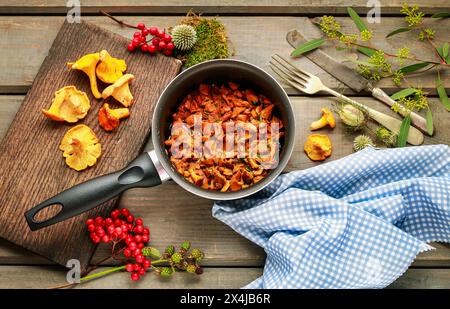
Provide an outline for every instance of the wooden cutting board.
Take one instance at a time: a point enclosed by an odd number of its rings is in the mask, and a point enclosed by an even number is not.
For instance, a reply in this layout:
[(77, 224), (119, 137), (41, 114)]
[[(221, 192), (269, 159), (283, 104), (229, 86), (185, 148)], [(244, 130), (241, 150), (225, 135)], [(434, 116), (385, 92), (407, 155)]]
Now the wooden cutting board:
[[(168, 83), (176, 76), (181, 67), (181, 62), (173, 58), (161, 55), (153, 56), (139, 52), (129, 53), (126, 49), (129, 40), (123, 37), (86, 22), (71, 24), (64, 22), (54, 42), (16, 116), (0, 146), (0, 236), (64, 266), (69, 259), (78, 259), (84, 271), (96, 247), (89, 240), (84, 221), (88, 218), (99, 214), (105, 215), (116, 205), (117, 199), (108, 202), (89, 212), (49, 227), (33, 232), (29, 229), (24, 216), (25, 211), (63, 190), (97, 176), (120, 169), (140, 153), (150, 132), (153, 108), (159, 96)], [(126, 60), (127, 72), (136, 76), (130, 87), (135, 99), (130, 111), (131, 117), (123, 121), (115, 131), (108, 133), (99, 127), (97, 118), (98, 110), (103, 104), (103, 100), (96, 100), (91, 93), (88, 77), (81, 71), (68, 69), (65, 62), (74, 61), (88, 53), (98, 52), (104, 48), (114, 57)], [(68, 168), (58, 147), (66, 131), (75, 125), (53, 121), (43, 116), (41, 109), (50, 107), (55, 91), (67, 85), (74, 85), (87, 94), (91, 101), (91, 109), (86, 117), (76, 124), (86, 124), (95, 132), (102, 146), (102, 154), (96, 165), (81, 172)], [(107, 99), (114, 109), (121, 106), (112, 99)], [(106, 87), (100, 83), (99, 88), (101, 92)]]

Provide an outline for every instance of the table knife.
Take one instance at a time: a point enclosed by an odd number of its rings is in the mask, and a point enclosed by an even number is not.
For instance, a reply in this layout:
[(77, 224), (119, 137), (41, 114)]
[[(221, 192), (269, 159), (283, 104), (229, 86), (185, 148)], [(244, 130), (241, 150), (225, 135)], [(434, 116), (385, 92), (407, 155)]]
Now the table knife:
[[(353, 90), (358, 93), (365, 90), (371, 93), (373, 97), (390, 106), (391, 106), (397, 102), (391, 98), (380, 88), (374, 87), (370, 81), (363, 77), (354, 70), (333, 58), (320, 49), (316, 49), (305, 54), (306, 57), (320, 67)], [(302, 24), (302, 33), (296, 30), (289, 31), (286, 37), (289, 44), (295, 48), (300, 45), (311, 39), (320, 37), (321, 35), (320, 31), (309, 19), (305, 19), (308, 21)], [(428, 134), (427, 126), (425, 118), (416, 113), (412, 112), (410, 115), (412, 124), (422, 132)], [(406, 113), (405, 107), (398, 112), (404, 116)]]

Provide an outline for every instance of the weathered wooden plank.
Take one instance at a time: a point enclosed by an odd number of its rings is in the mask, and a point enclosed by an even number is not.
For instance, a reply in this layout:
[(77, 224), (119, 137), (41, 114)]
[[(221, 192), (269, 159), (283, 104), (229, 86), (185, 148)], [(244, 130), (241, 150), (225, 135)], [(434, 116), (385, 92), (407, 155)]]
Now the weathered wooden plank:
[[(171, 0), (158, 1), (146, 0), (109, 0), (105, 1), (97, 0), (91, 0), (87, 1), (81, 1), (81, 9), (83, 13), (97, 13), (100, 8), (113, 12), (121, 13), (148, 14), (184, 14), (191, 9), (195, 11), (210, 14), (284, 14), (288, 15), (297, 14), (322, 14), (345, 13), (348, 6), (352, 6), (359, 12), (366, 12), (371, 8), (367, 8), (367, 0), (342, 0), (338, 2), (330, 0), (303, 1), (281, 0), (248, 0), (244, 2), (235, 0), (191, 0), (187, 1)], [(3, 0), (0, 3), (0, 13), (4, 14), (53, 13), (66, 13), (68, 9), (63, 2), (56, 0), (52, 0), (43, 2), (38, 0), (21, 0), (17, 1)], [(449, 7), (445, 0), (435, 0), (427, 1), (423, 0), (414, 2), (418, 4), (427, 14), (444, 10)], [(381, 12), (383, 15), (394, 14), (398, 14), (404, 0), (394, 0), (392, 1), (381, 1)]]
[[(204, 264), (214, 266), (262, 266), (265, 256), (263, 250), (237, 234), (225, 225), (211, 217), (211, 211), (212, 201), (197, 197), (183, 190), (174, 182), (170, 181), (160, 186), (152, 188), (133, 189), (125, 192), (120, 201), (120, 206), (129, 208), (143, 218), (151, 229), (152, 245), (162, 249), (169, 244), (178, 244), (187, 239), (191, 240), (193, 245), (205, 250), (207, 257)], [(302, 146), (308, 132), (308, 126), (310, 122), (319, 116), (321, 107), (329, 105), (332, 99), (328, 98), (321, 98), (293, 97), (292, 103), (296, 112), (297, 119), (298, 133), (295, 150), (287, 170), (303, 169), (315, 165), (303, 154)], [(4, 241), (0, 241), (0, 264), (46, 264), (48, 261)], [(431, 104), (437, 130), (435, 137), (426, 139), (426, 143), (450, 143), (450, 132), (446, 130), (450, 115), (436, 99), (432, 99)], [(437, 250), (427, 252), (419, 255), (413, 265), (418, 266), (450, 266), (450, 246), (446, 244), (435, 244)], [(333, 142), (335, 151), (331, 159), (335, 159), (351, 153), (352, 136), (345, 135), (342, 130), (342, 126), (338, 124), (334, 131), (324, 130), (330, 135)], [(5, 111), (0, 114), (0, 124), (10, 122), (13, 114), (22, 101), (23, 96), (0, 96), (0, 110)], [(378, 102), (369, 98), (356, 98), (359, 100), (382, 111), (389, 112), (385, 106)], [(100, 260), (108, 255), (107, 247), (101, 246), (96, 253), (93, 262)], [(0, 140), (4, 133), (4, 129), (0, 129)], [(152, 148), (150, 142), (146, 149)]]
[[(153, 274), (148, 274), (139, 281), (134, 282), (129, 279), (129, 274), (124, 272), (113, 273), (105, 277), (78, 285), (76, 288), (100, 288), (123, 289), (133, 288), (162, 289), (235, 289), (240, 288), (251, 282), (262, 275), (262, 268), (204, 268), (204, 273), (200, 276), (193, 275), (182, 272), (174, 274), (172, 278), (164, 278), (158, 277)], [(30, 288), (47, 288), (61, 285), (66, 282), (66, 272), (59, 267), (51, 266), (0, 266), (0, 288), (5, 289)], [(450, 288), (450, 269), (421, 269), (411, 268), (402, 276), (387, 288), (416, 288), (439, 289), (446, 289)], [(101, 268), (96, 271), (104, 270), (106, 268)]]
[[(28, 90), (64, 19), (63, 17), (13, 16), (15, 17), (0, 16), (0, 55), (0, 93), (24, 93)], [(292, 29), (301, 29), (305, 17), (227, 17), (220, 17), (227, 27), (230, 40), (235, 50), (234, 57), (257, 65), (270, 72), (268, 65), (271, 56), (275, 53), (288, 56), (292, 50), (290, 46), (285, 40), (286, 33)], [(387, 40), (383, 37), (391, 30), (397, 28), (403, 24), (403, 19), (383, 17), (382, 23), (372, 27), (374, 31), (373, 45), (394, 53), (396, 48), (406, 45), (410, 46), (413, 53), (419, 58), (427, 60), (435, 60), (435, 54), (426, 43), (418, 42), (415, 38), (417, 34), (409, 33), (402, 34)], [(349, 89), (304, 57), (294, 61), (304, 69), (320, 77), (324, 83), (334, 89), (347, 93), (352, 93)], [(144, 22), (166, 28), (172, 26), (178, 22), (181, 17), (127, 16), (122, 17), (131, 23)], [(435, 74), (432, 70), (424, 74), (412, 76), (408, 79), (410, 85), (419, 86), (428, 91), (435, 93)], [(82, 17), (86, 20), (128, 37), (132, 36), (133, 30), (128, 28), (122, 28), (112, 21), (104, 17)], [(447, 30), (450, 26), (450, 20), (435, 21), (438, 42), (450, 41), (450, 34)], [(399, 90), (388, 77), (380, 82), (379, 86), (385, 89), (389, 94)], [(332, 46), (327, 46), (326, 51), (343, 61), (348, 56), (348, 52), (338, 51)], [(347, 18), (339, 18), (344, 30), (353, 32), (357, 31), (351, 19)], [(450, 89), (450, 70), (442, 70), (441, 75), (446, 87)], [(291, 94), (299, 94), (296, 90), (286, 86), (286, 90)]]

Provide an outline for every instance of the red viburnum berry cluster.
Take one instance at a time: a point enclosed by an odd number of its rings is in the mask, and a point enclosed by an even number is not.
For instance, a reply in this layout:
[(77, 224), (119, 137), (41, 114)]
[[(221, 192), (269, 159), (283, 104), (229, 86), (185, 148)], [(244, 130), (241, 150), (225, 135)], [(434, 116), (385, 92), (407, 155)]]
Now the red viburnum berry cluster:
[[(132, 52), (139, 48), (143, 53), (147, 52), (153, 54), (160, 52), (168, 56), (172, 55), (173, 51), (175, 47), (172, 41), (172, 37), (167, 33), (155, 27), (146, 28), (145, 24), (139, 22), (136, 26), (140, 31), (134, 33), (132, 41), (127, 46), (128, 51)], [(151, 39), (147, 40), (147, 35), (151, 35), (153, 37)]]
[(151, 265), (151, 261), (144, 256), (141, 251), (150, 240), (150, 230), (143, 226), (143, 220), (140, 218), (135, 219), (130, 213), (128, 209), (124, 208), (120, 210), (114, 210), (110, 213), (110, 217), (104, 218), (99, 216), (94, 219), (88, 219), (86, 222), (88, 231), (90, 232), (90, 237), (93, 243), (97, 244), (101, 242), (112, 244), (113, 257), (122, 252), (124, 257), (130, 261), (125, 267), (126, 271), (131, 272), (131, 279), (135, 281), (139, 280), (141, 276), (145, 275), (146, 271)]

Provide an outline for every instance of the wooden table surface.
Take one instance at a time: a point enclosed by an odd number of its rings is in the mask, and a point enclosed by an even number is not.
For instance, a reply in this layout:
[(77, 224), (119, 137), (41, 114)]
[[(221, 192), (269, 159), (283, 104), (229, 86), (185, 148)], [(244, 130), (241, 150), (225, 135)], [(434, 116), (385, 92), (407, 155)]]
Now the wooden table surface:
[[(211, 216), (211, 201), (197, 197), (183, 190), (170, 180), (159, 187), (128, 190), (121, 198), (119, 204), (141, 216), (150, 227), (152, 236), (152, 245), (162, 249), (168, 244), (178, 244), (187, 239), (205, 251), (207, 257), (203, 264), (205, 268), (204, 275), (197, 277), (180, 273), (168, 280), (149, 275), (137, 283), (133, 283), (125, 273), (119, 273), (79, 286), (86, 288), (239, 288), (261, 275), (265, 257), (264, 251)], [(112, 12), (131, 23), (141, 22), (162, 27), (173, 26), (190, 9), (210, 15), (219, 15), (225, 25), (235, 50), (234, 57), (253, 63), (268, 71), (268, 61), (273, 53), (288, 55), (292, 49), (285, 40), (286, 33), (293, 28), (301, 29), (303, 18), (325, 14), (337, 15), (345, 30), (356, 31), (352, 22), (345, 14), (347, 6), (351, 5), (360, 13), (367, 12), (365, 0), (274, 1), (268, 0), (209, 0), (184, 1), (168, 0), (83, 0), (82, 5), (82, 18), (128, 37), (134, 32), (130, 29), (122, 28), (107, 18), (98, 16), (98, 9)], [(67, 9), (63, 0), (0, 0), (0, 139), (4, 136), (52, 43), (65, 18)], [(0, 239), (0, 288), (44, 288), (65, 282), (65, 269)], [(420, 254), (406, 273), (390, 286), (397, 288), (450, 288), (450, 246), (446, 244), (433, 244), (436, 250)], [(320, 108), (331, 105), (333, 98), (323, 96), (307, 97), (287, 87), (297, 117), (298, 127), (296, 146), (286, 171), (308, 168), (314, 165), (303, 153), (302, 146), (309, 131), (308, 126), (310, 122), (320, 116)], [(399, 12), (403, 0), (381, 1), (382, 23), (371, 27), (374, 31), (374, 45), (392, 51), (407, 44), (418, 58), (433, 59), (434, 55), (427, 45), (417, 42), (411, 33), (401, 34), (392, 39), (383, 39), (387, 32), (404, 24)], [(446, 112), (436, 97), (434, 72), (408, 78), (410, 85), (418, 85), (431, 93), (430, 103), (437, 131), (434, 137), (426, 137), (425, 144), (450, 143), (450, 113)], [(392, 114), (382, 103), (361, 94), (356, 95), (325, 72), (304, 57), (295, 61), (307, 70), (317, 75), (329, 86), (349, 94), (367, 105)], [(334, 145), (334, 152), (330, 160), (338, 159), (351, 153), (352, 136), (344, 133), (339, 123), (335, 129), (328, 132)], [(416, 3), (427, 13), (431, 13), (450, 10), (448, 0), (410, 1)], [(435, 22), (436, 36), (440, 42), (450, 41), (450, 19)], [(387, 79), (378, 84), (390, 94), (398, 89)], [(100, 245), (92, 261), (99, 261), (109, 253)], [(446, 88), (450, 88), (450, 71), (440, 73)], [(336, 51), (332, 47), (327, 47), (328, 51), (341, 58), (345, 55)]]

